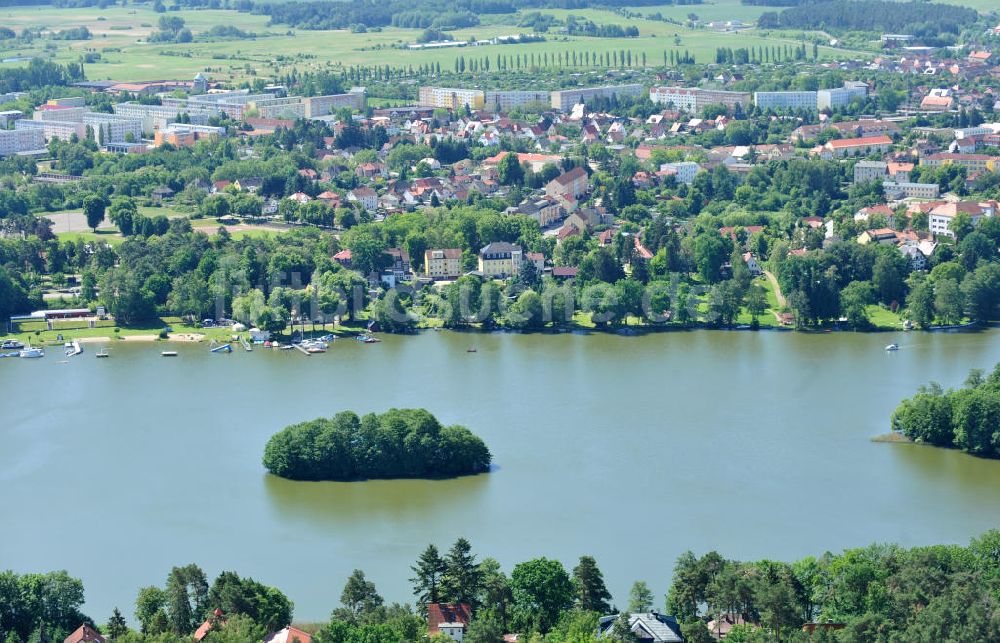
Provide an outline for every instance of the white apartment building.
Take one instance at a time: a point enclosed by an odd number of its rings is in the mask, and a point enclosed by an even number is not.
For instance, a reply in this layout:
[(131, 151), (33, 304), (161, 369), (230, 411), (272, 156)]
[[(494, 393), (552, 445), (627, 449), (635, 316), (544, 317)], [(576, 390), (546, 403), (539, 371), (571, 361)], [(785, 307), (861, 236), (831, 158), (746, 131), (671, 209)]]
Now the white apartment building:
[(37, 130), (42, 132), (45, 140), (49, 141), (53, 139), (69, 140), (75, 135), (79, 141), (87, 137), (87, 126), (81, 122), (45, 121), (39, 121), (23, 119), (15, 122), (15, 130)]
[(854, 183), (861, 183), (879, 180), (884, 180), (888, 178), (888, 166), (887, 162), (877, 161), (861, 160), (856, 163), (853, 170), (854, 176)]
[(690, 185), (693, 181), (697, 173), (701, 168), (698, 163), (690, 161), (666, 163), (660, 166), (660, 171), (668, 172), (671, 171), (676, 172), (675, 177), (677, 182)]
[(788, 111), (801, 110), (814, 111), (817, 107), (817, 91), (773, 91), (771, 92), (754, 92), (754, 103), (760, 109), (771, 109), (777, 111)]
[(485, 104), (485, 93), (481, 90), (457, 88), (429, 87), (420, 87), (419, 92), (418, 105), (423, 107), (442, 108), (455, 110), (467, 106), (474, 110), (482, 109)]
[(674, 109), (691, 113), (697, 113), (709, 105), (721, 104), (731, 111), (738, 105), (745, 108), (750, 105), (752, 95), (748, 92), (740, 92), (694, 88), (672, 87), (654, 87), (650, 89), (651, 102), (668, 106), (672, 105)]
[(143, 133), (143, 125), (141, 120), (124, 117), (116, 114), (95, 113), (91, 112), (83, 115), (82, 120), (83, 124), (90, 127), (94, 134), (95, 140), (98, 144), (103, 146), (112, 143), (137, 142), (141, 141)]
[(817, 97), (816, 106), (818, 110), (830, 109), (834, 109), (846, 106), (856, 99), (863, 100), (867, 97), (868, 88), (866, 83), (858, 81), (847, 81), (842, 88), (822, 90), (817, 91)]
[(552, 91), (550, 96), (552, 108), (568, 113), (574, 105), (601, 98), (622, 97), (639, 97), (646, 91), (644, 85), (640, 84), (626, 84), (628, 85), (608, 86)]
[(904, 198), (927, 199), (934, 199), (938, 197), (940, 189), (938, 184), (934, 183), (919, 183), (905, 182), (885, 181), (883, 184), (883, 189), (887, 198), (899, 200)]
[(500, 111), (508, 111), (514, 108), (521, 107), (528, 105), (539, 104), (547, 105), (550, 100), (550, 92), (543, 91), (521, 90), (513, 90), (511, 91), (489, 91), (485, 92), (485, 109)]
[(186, 114), (193, 125), (206, 125), (210, 117), (218, 115), (218, 111), (201, 107), (184, 105), (145, 105), (137, 103), (126, 102), (114, 104), (113, 109), (116, 115), (126, 118), (137, 119), (142, 122), (142, 128), (144, 132), (151, 132), (165, 127), (169, 124), (176, 122), (181, 114)]
[(366, 91), (364, 87), (354, 87), (349, 93), (302, 98), (305, 118), (314, 118), (331, 114), (335, 110), (345, 107), (359, 111), (364, 110), (366, 102)]
[(13, 130), (0, 130), (0, 156), (9, 156), (21, 153), (45, 149), (45, 136), (41, 129), (17, 129)]

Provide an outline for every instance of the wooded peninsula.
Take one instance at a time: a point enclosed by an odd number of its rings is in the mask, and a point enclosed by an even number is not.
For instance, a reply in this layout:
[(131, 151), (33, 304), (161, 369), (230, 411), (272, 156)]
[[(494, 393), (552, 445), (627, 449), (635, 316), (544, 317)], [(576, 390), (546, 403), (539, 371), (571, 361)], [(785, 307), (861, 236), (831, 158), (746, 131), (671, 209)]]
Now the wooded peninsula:
[(378, 478), (434, 478), (476, 474), (488, 471), (492, 457), (484, 442), (464, 426), (444, 426), (425, 409), (391, 409), (381, 414), (372, 413), (361, 417), (350, 411), (343, 411), (331, 418), (321, 418), (289, 426), (273, 436), (265, 448), (263, 464), (273, 475), (295, 480), (313, 480), (344, 481)]

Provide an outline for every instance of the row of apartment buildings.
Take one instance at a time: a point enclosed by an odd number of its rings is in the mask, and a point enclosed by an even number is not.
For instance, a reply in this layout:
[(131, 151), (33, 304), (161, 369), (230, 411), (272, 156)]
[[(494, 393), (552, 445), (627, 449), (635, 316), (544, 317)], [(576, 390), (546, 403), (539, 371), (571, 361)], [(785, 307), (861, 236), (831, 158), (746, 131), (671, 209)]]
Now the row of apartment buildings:
[(645, 87), (640, 84), (620, 85), (561, 90), (549, 92), (529, 90), (487, 91), (475, 89), (436, 87), (425, 86), (419, 89), (418, 106), (432, 108), (459, 109), (466, 106), (473, 110), (486, 109), (498, 111), (506, 111), (518, 107), (537, 104), (547, 104), (553, 109), (568, 112), (574, 105), (598, 99), (610, 99), (614, 97), (641, 97), (645, 91)]
[(653, 87), (650, 91), (650, 98), (655, 103), (673, 106), (674, 109), (691, 113), (701, 112), (707, 106), (720, 104), (731, 110), (748, 107), (751, 103), (762, 109), (771, 109), (777, 111), (811, 111), (841, 108), (858, 99), (863, 100), (867, 95), (867, 85), (862, 82), (848, 81), (840, 88), (811, 91), (774, 91), (753, 93), (696, 88), (674, 87)]

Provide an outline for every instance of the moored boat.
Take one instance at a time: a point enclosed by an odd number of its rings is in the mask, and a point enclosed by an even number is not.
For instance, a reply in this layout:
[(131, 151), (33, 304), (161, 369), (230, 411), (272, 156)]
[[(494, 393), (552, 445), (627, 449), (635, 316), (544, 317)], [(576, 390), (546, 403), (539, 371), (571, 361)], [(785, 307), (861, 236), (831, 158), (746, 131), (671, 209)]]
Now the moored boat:
[(39, 358), (44, 357), (44, 349), (36, 347), (32, 347), (29, 345), (21, 350), (18, 355), (21, 358)]
[(898, 351), (899, 347), (897, 343), (888, 344), (885, 348), (886, 351)]

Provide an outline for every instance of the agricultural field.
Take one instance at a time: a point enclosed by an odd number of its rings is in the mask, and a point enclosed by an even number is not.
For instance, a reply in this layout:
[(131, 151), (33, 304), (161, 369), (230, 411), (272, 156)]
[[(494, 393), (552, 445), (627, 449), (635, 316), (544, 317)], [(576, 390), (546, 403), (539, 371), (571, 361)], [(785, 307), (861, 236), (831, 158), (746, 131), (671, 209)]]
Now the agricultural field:
[[(459, 56), (495, 59), (497, 55), (524, 56), (574, 52), (578, 54), (630, 50), (635, 61), (645, 54), (648, 66), (662, 64), (664, 51), (689, 52), (699, 63), (712, 61), (717, 47), (753, 47), (798, 44), (799, 33), (720, 32), (643, 19), (628, 19), (607, 10), (542, 10), (563, 20), (569, 14), (601, 24), (635, 25), (641, 34), (637, 39), (603, 38), (547, 34), (547, 42), (414, 51), (404, 47), (415, 40), (421, 31), (414, 29), (388, 28), (378, 32), (316, 31), (292, 30), (282, 25), (269, 26), (267, 17), (222, 10), (188, 10), (159, 15), (146, 6), (63, 9), (47, 7), (11, 7), (0, 10), (5, 24), (18, 31), (27, 27), (41, 27), (48, 33), (85, 25), (94, 37), (85, 41), (54, 41), (43, 37), (30, 44), (0, 50), (1, 57), (44, 56), (59, 62), (77, 61), (86, 53), (101, 53), (101, 60), (84, 65), (89, 80), (139, 80), (189, 78), (201, 71), (216, 80), (238, 82), (258, 77), (270, 77), (294, 68), (302, 70), (376, 64), (402, 67), (433, 63), (450, 70)], [(733, 0), (724, 0), (716, 5), (645, 7), (639, 12), (646, 16), (657, 11), (681, 19), (692, 11), (705, 21), (723, 17), (749, 20), (759, 14), (759, 7), (744, 7)], [(182, 17), (195, 36), (194, 43), (147, 43), (162, 15)], [(481, 40), (517, 33), (526, 29), (496, 22), (451, 32), (457, 40)], [(198, 43), (199, 35), (217, 25), (230, 25), (258, 35), (255, 39), (228, 39)], [(823, 57), (854, 56), (858, 53), (823, 47), (820, 52)]]

